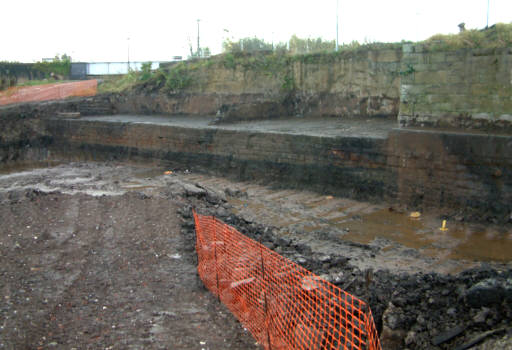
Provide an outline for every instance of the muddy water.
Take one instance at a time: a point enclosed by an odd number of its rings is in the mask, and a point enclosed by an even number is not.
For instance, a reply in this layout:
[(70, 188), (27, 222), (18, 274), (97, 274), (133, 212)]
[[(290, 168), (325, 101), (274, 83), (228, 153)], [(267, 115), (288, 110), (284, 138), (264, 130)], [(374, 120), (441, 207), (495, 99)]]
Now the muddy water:
[(447, 231), (441, 230), (442, 220), (434, 215), (422, 215), (418, 218), (412, 218), (408, 212), (398, 212), (383, 206), (311, 194), (302, 197), (291, 191), (281, 191), (262, 198), (229, 199), (238, 214), (254, 213), (259, 217), (266, 218), (269, 224), (309, 232), (327, 231), (336, 232), (339, 238), (357, 243), (370, 244), (378, 240), (384, 252), (397, 245), (415, 249), (424, 256), (434, 258), (438, 261), (453, 260), (500, 262), (506, 263), (512, 261), (512, 232), (510, 227), (488, 226), (447, 221)]
[(350, 230), (344, 237), (344, 239), (367, 244), (379, 237), (393, 241), (408, 247), (417, 249), (425, 255), (449, 259), (460, 259), (507, 262), (512, 260), (512, 233), (503, 228), (489, 227), (451, 222), (447, 223), (447, 231), (441, 230), (442, 222), (431, 217), (415, 219), (404, 213), (389, 212), (386, 208), (370, 214), (362, 214), (360, 220), (352, 220), (340, 223), (333, 223), (333, 225), (343, 225)]

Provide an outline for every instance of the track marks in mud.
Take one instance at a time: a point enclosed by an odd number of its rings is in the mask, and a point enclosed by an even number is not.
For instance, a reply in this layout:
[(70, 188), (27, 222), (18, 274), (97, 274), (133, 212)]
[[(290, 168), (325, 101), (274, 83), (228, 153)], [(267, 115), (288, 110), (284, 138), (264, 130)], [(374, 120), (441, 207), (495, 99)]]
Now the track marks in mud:
[(82, 194), (68, 195), (57, 193), (46, 194), (29, 191), (0, 209), (0, 219), (4, 224), (0, 231), (0, 273), (3, 281), (0, 285), (0, 319), (4, 320), (0, 325), (0, 348), (12, 349), (35, 348), (95, 348), (158, 349), (165, 348), (200, 349), (200, 342), (206, 342), (204, 348), (217, 349), (225, 348), (240, 349), (256, 348), (254, 341), (218, 301), (205, 290), (198, 279), (193, 261), (193, 250), (188, 248), (180, 231), (180, 221), (176, 213), (177, 203), (166, 198), (153, 198), (140, 193), (128, 193), (122, 196), (94, 197)]

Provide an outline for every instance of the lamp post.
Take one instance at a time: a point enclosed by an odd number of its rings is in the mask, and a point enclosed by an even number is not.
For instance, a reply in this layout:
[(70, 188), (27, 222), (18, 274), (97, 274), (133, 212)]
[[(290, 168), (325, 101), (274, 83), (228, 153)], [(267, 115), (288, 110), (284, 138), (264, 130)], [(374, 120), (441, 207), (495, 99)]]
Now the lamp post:
[(200, 19), (197, 19), (197, 57), (200, 57)]
[(130, 39), (128, 36), (127, 41), (127, 73), (129, 73), (130, 69)]
[(487, 3), (487, 17), (486, 24), (486, 28), (488, 28), (489, 20), (489, 12), (490, 0), (488, 0)]
[(335, 50), (338, 51), (339, 47), (339, 23), (338, 25), (339, 19), (339, 15), (338, 17), (339, 9), (339, 0), (337, 0), (336, 3), (336, 46)]

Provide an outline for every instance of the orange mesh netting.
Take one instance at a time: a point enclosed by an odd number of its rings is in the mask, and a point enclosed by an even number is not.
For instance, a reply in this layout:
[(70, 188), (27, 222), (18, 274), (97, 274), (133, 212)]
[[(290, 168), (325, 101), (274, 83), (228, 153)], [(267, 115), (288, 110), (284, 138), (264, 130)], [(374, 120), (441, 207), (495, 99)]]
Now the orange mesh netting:
[(86, 81), (63, 83), (59, 83), (42, 85), (25, 87), (14, 87), (0, 93), (0, 105), (4, 105), (23, 102), (40, 101), (63, 99), (68, 97), (89, 96), (96, 95), (97, 89), (97, 80), (86, 80)]
[(370, 308), (362, 301), (271, 250), (211, 216), (202, 216), (194, 212), (199, 275), (206, 287), (221, 300), (265, 349), (381, 349)]

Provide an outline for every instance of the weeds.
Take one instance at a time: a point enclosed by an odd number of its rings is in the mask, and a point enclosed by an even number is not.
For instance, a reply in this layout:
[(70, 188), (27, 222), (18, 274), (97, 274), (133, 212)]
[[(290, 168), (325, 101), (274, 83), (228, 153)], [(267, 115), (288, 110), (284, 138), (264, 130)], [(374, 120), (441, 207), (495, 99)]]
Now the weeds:
[(283, 82), (281, 88), (284, 92), (292, 92), (295, 90), (296, 86), (295, 82), (294, 77), (289, 75), (285, 75), (283, 79)]
[[(352, 43), (340, 46), (338, 51), (328, 51), (311, 53), (299, 55), (291, 55), (287, 50), (271, 51), (258, 51), (250, 53), (242, 51), (227, 52), (223, 54), (204, 59), (196, 59), (175, 64), (167, 68), (153, 71), (149, 62), (144, 64), (140, 72), (131, 72), (123, 77), (108, 79), (99, 86), (98, 91), (103, 92), (111, 91), (116, 92), (138, 86), (149, 91), (156, 91), (161, 90), (168, 93), (178, 93), (195, 86), (201, 86), (200, 82), (206, 71), (219, 68), (232, 69), (241, 69), (281, 79), (281, 90), (287, 94), (297, 88), (291, 71), (294, 63), (298, 62), (306, 64), (333, 64), (347, 58), (358, 57), (366, 59), (369, 50), (400, 50), (404, 43), (364, 43), (352, 42)], [(436, 35), (421, 43), (429, 50), (451, 50), (463, 48), (499, 48), (512, 46), (512, 24), (496, 24), (495, 26), (482, 30), (468, 30), (455, 35)], [(409, 76), (415, 72), (413, 65), (407, 65), (403, 71), (396, 72), (401, 76)]]
[(130, 71), (129, 73), (121, 76), (108, 77), (102, 82), (98, 86), (98, 93), (115, 92), (119, 92), (123, 91), (132, 87), (137, 83), (138, 79), (136, 71)]
[(189, 67), (184, 63), (180, 63), (169, 70), (166, 78), (165, 88), (172, 93), (176, 93), (181, 91), (190, 85), (192, 81), (192, 78), (189, 71)]
[(472, 29), (463, 31), (457, 34), (436, 34), (423, 42), (426, 46), (428, 50), (432, 51), (455, 50), (465, 48), (484, 48), (492, 49), (503, 48), (512, 46), (512, 23), (510, 24), (499, 23), (491, 27), (481, 30)]

